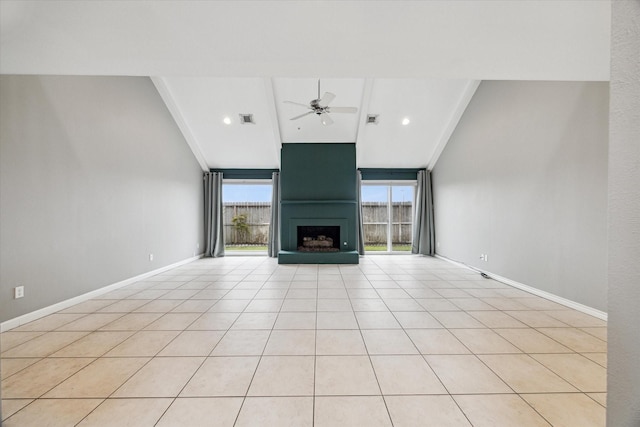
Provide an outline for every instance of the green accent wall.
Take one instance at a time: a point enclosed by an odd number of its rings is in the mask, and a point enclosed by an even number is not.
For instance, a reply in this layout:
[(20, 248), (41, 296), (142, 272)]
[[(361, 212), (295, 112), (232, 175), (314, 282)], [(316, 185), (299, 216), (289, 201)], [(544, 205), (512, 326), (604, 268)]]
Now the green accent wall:
[(291, 143), (283, 145), (281, 152), (281, 200), (356, 200), (356, 155), (355, 144), (331, 143)]
[(360, 171), (362, 176), (362, 180), (411, 180), (415, 181), (417, 178), (417, 172), (421, 169), (410, 168), (412, 169), (402, 168), (361, 168)]
[(272, 179), (273, 172), (277, 172), (277, 169), (210, 169), (211, 172), (223, 172), (223, 179)]
[[(281, 250), (279, 254), (279, 263), (358, 263), (359, 257), (356, 251), (356, 230), (357, 194), (356, 159), (355, 144), (331, 143), (288, 143), (283, 145), (281, 152), (280, 190), (281, 194)], [(326, 253), (297, 253), (296, 240), (297, 225), (337, 225), (341, 227), (340, 252)]]

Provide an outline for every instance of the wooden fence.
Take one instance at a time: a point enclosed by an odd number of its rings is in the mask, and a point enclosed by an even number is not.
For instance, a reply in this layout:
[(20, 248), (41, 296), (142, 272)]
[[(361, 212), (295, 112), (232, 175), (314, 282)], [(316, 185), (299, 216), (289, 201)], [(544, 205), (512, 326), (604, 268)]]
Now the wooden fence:
[[(224, 203), (224, 224), (225, 240), (227, 245), (267, 245), (271, 212), (271, 202), (234, 202), (232, 203)], [(379, 245), (386, 244), (387, 238), (388, 205), (384, 202), (363, 202), (363, 220), (365, 240), (365, 244)], [(411, 202), (393, 202), (391, 207), (392, 223), (391, 228), (393, 244), (410, 244), (412, 231), (412, 207)], [(232, 221), (236, 217), (236, 224)]]
[[(271, 218), (271, 202), (235, 202), (233, 203), (223, 203), (225, 243), (228, 245), (266, 245), (268, 241), (269, 230), (269, 226)], [(242, 222), (247, 226), (234, 225), (233, 218), (237, 219), (244, 215), (246, 220)]]
[[(387, 238), (388, 216), (389, 218), (388, 205), (386, 202), (363, 202), (363, 223), (365, 244), (378, 245), (386, 244)], [(391, 208), (392, 221), (391, 226), (391, 240), (393, 244), (410, 244), (412, 232), (412, 207), (411, 202), (393, 202)]]

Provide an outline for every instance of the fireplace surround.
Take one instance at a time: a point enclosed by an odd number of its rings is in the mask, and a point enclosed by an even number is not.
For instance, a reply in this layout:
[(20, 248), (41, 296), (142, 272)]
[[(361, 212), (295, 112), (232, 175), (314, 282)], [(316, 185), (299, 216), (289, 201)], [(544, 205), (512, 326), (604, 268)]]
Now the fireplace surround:
[(281, 249), (278, 255), (278, 263), (283, 264), (305, 263), (314, 264), (358, 264), (359, 256), (356, 250), (356, 214), (357, 210), (356, 189), (355, 145), (339, 143), (285, 143), (282, 148), (281, 154), (280, 193), (280, 239)]

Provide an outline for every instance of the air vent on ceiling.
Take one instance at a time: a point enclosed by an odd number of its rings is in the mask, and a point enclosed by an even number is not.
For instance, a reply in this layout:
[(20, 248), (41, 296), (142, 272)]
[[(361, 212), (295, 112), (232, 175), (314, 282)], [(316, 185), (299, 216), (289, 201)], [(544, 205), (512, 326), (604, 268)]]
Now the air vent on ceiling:
[(376, 114), (368, 114), (366, 118), (366, 124), (378, 124), (378, 115)]
[(243, 124), (255, 124), (253, 117), (253, 114), (245, 114), (241, 113), (239, 114), (240, 118), (240, 123)]

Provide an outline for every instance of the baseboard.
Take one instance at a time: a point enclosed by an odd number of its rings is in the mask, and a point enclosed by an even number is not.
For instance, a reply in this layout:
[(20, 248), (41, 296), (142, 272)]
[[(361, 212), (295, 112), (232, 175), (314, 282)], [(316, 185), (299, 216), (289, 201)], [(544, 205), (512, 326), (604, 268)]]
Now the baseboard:
[(194, 261), (201, 258), (204, 254), (201, 254), (142, 274), (123, 280), (66, 300), (54, 304), (43, 308), (0, 323), (0, 332), (4, 332), (30, 322), (88, 300), (147, 278), (177, 267)]
[(554, 302), (606, 321), (608, 320), (608, 315), (607, 313), (585, 305), (533, 287), (496, 274), (473, 267), (473, 268), (461, 262), (453, 260), (443, 256), (435, 254), (435, 257), (467, 269), (487, 274), (491, 278), (500, 282)]

